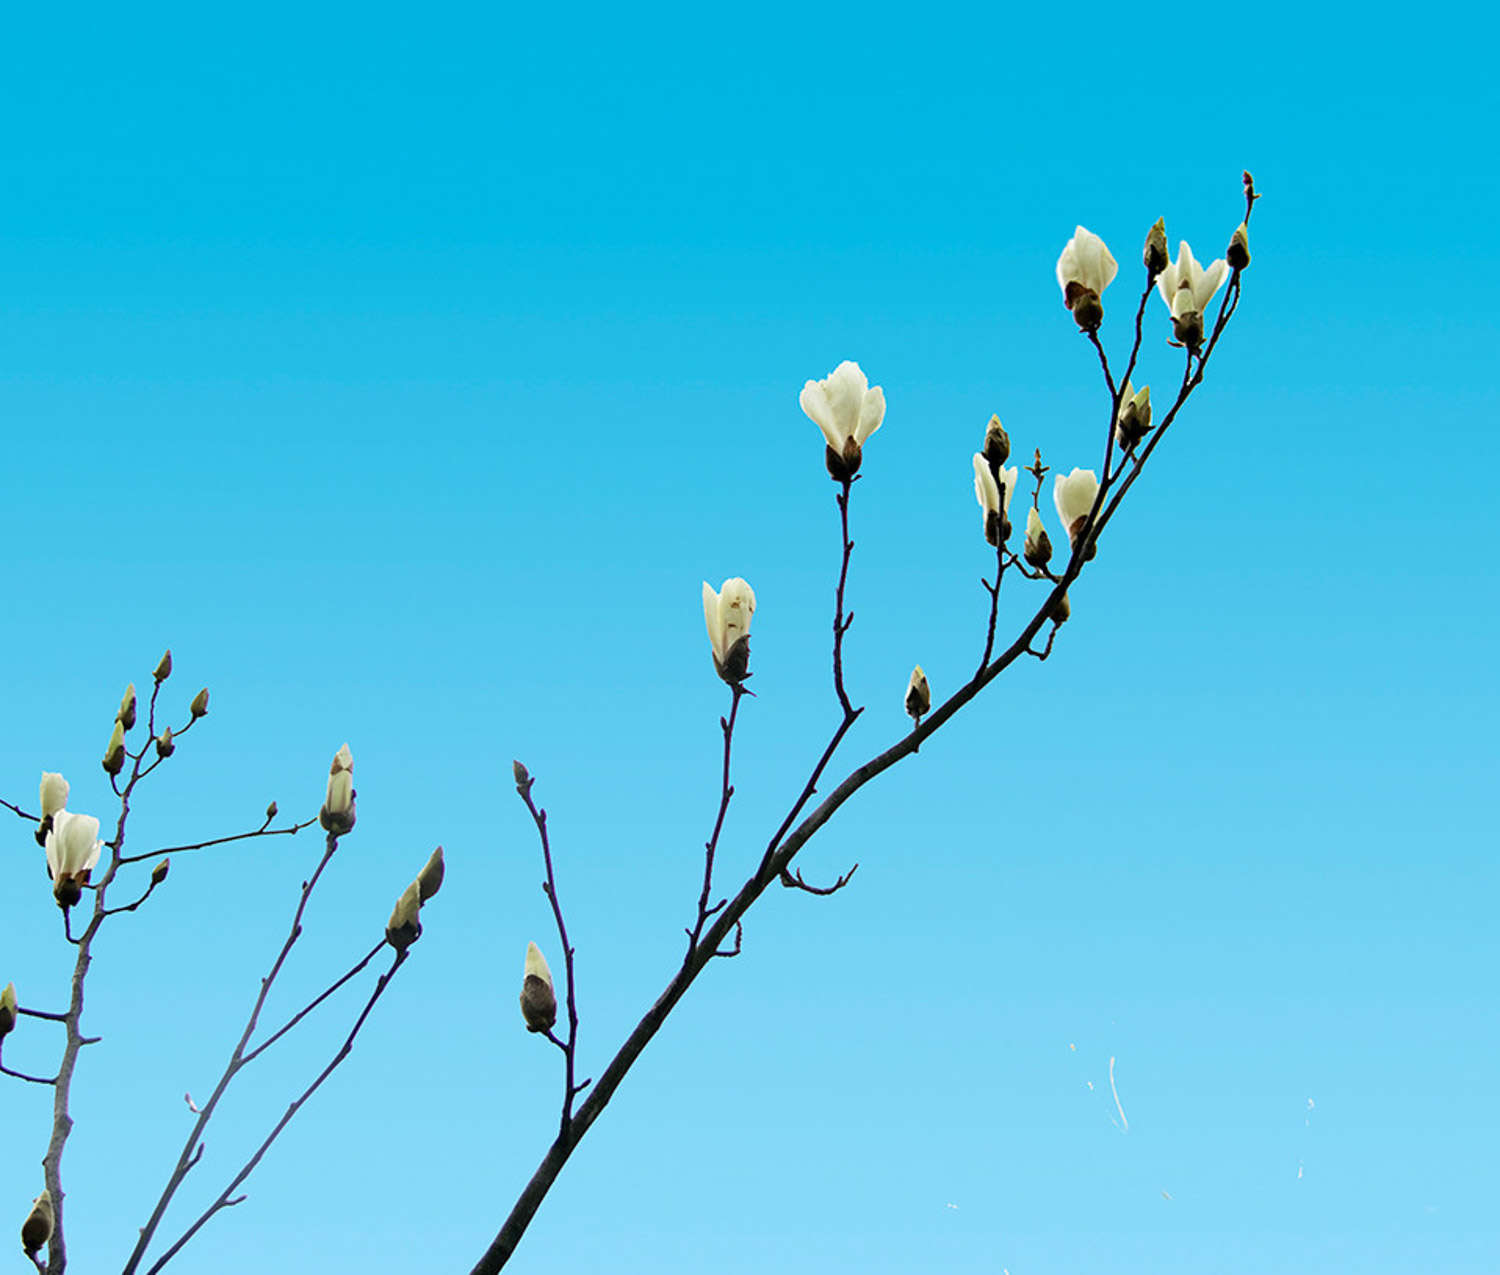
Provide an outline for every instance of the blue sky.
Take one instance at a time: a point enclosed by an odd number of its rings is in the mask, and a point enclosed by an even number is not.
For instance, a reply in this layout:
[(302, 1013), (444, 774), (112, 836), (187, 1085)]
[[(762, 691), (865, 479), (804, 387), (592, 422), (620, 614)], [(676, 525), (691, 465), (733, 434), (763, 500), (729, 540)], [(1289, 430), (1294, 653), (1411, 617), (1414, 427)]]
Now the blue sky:
[[(536, 774), (579, 961), (583, 1074), (596, 1074), (675, 968), (717, 799), (719, 684), (701, 627), (700, 581), (746, 576), (760, 599), (721, 880), (744, 878), (837, 719), (826, 660), (838, 527), (819, 434), (796, 406), (802, 383), (856, 358), (889, 401), (854, 496), (849, 682), (864, 715), (839, 775), (898, 736), (906, 673), (920, 660), (940, 698), (967, 677), (982, 644), (987, 565), (968, 461), (992, 412), (1052, 466), (1098, 465), (1099, 369), (1059, 301), (1052, 263), (1077, 222), (1103, 235), (1124, 265), (1103, 334), (1118, 351), (1141, 238), (1157, 215), (1207, 261), (1239, 222), (1241, 168), (1261, 186), (1244, 303), (1202, 390), (1111, 528), (1049, 663), (1015, 668), (912, 759), (863, 792), (802, 856), (814, 880), (861, 862), (852, 888), (828, 901), (773, 889), (750, 916), (742, 958), (713, 966), (644, 1057), (550, 1196), (511, 1268), (519, 1272), (1136, 1272), (1493, 1271), (1494, 1013), (1495, 523), (1482, 483), (1496, 465), (1494, 167), (1481, 161), (1496, 103), (1477, 11), (1447, 10), (1424, 25), (1289, 4), (1178, 19), (1084, 4), (1061, 16), (963, 7), (574, 10), (264, 6), (252, 12), (39, 10), (14, 16), (5, 48), (0, 393), (8, 441), (0, 529), (11, 560), (0, 795), (31, 804), (43, 768), (69, 775), (75, 810), (107, 811), (99, 759), (121, 689), (174, 649), (173, 705), (209, 684), (213, 711), (140, 795), (135, 848), (242, 830), (272, 798), (300, 817), (315, 811), (332, 751), (351, 742), (361, 821), (329, 870), (278, 1002), (288, 1012), (363, 953), (434, 844), (448, 848), (448, 887), (425, 911), (426, 934), (348, 1062), (176, 1268), (236, 1274), (278, 1257), (326, 1272), (470, 1267), (546, 1148), (556, 1116), (556, 1051), (524, 1032), (514, 1003), (528, 939), (560, 966), (533, 832), (508, 778), (513, 756)], [(93, 973), (66, 1170), (76, 1269), (121, 1262), (187, 1129), (182, 1094), (211, 1088), (318, 852), (310, 833), (180, 858), (150, 907), (105, 929)], [(245, 1074), (211, 1133), (180, 1218), (213, 1196), (339, 1040), (357, 1004), (347, 997)], [(70, 964), (29, 828), (11, 828), (0, 977), (43, 1008), (61, 1003)], [(6, 1081), (0, 1207), (22, 1221), (51, 1119), (42, 1090)], [(53, 1046), (29, 1019), (5, 1060), (42, 1071)], [(1141, 384), (1175, 373), (1156, 301)]]

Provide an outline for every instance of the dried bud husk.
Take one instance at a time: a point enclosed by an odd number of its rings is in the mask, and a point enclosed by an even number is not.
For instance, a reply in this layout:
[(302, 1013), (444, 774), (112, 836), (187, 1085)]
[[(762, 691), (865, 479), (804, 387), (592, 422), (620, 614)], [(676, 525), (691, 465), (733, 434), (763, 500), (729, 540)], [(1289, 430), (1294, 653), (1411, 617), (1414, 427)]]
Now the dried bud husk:
[(1232, 270), (1241, 271), (1250, 265), (1251, 257), (1248, 246), (1248, 226), (1243, 221), (1234, 231), (1226, 253), (1226, 260)]
[(851, 481), (858, 472), (862, 462), (862, 446), (851, 436), (845, 439), (841, 451), (837, 451), (831, 446), (825, 446), (825, 463), (830, 476), (837, 481), (846, 482)]
[(207, 714), (209, 703), (209, 690), (205, 687), (195, 696), (190, 705), (190, 714), (193, 719), (202, 717)]
[(170, 858), (164, 858), (153, 867), (150, 880), (153, 886), (159, 885), (167, 879), (170, 865)]
[(1010, 440), (997, 415), (992, 415), (987, 426), (982, 454), (993, 470), (1003, 466), (1009, 457), (1011, 449)]
[(917, 665), (913, 670), (905, 696), (905, 710), (914, 720), (918, 720), (930, 710), (931, 698), (929, 683), (921, 666)]
[(41, 1248), (49, 1243), (53, 1233), (54, 1215), (50, 1191), (44, 1188), (41, 1194), (35, 1199), (31, 1211), (21, 1229), (21, 1239), (24, 1252), (28, 1258), (34, 1258)]
[(175, 751), (176, 746), (173, 738), (173, 734), (170, 727), (165, 727), (154, 743), (159, 758), (169, 758)]
[(529, 1032), (544, 1032), (550, 1030), (556, 1021), (557, 1007), (551, 974), (544, 957), (535, 943), (531, 941), (528, 945), (524, 970), (523, 987), (520, 997), (520, 1006)]
[(1143, 254), (1143, 262), (1152, 281), (1166, 269), (1170, 261), (1163, 219), (1159, 217), (1148, 233)]
[(13, 982), (8, 984), (0, 993), (0, 1037), (7, 1035), (15, 1026), (17, 1019), (17, 999)]
[(387, 925), (385, 933), (386, 941), (399, 952), (403, 952), (421, 936), (422, 928), (419, 917), (422, 900), (418, 881), (413, 881), (398, 899)]
[(130, 683), (122, 698), (116, 720), (120, 723), (125, 731), (131, 730), (137, 721), (137, 698), (134, 683)]
[(106, 773), (112, 776), (117, 776), (123, 768), (125, 756), (124, 739), (124, 728), (118, 719), (114, 725), (106, 751), (101, 763)]
[(154, 672), (154, 681), (160, 683), (166, 680), (172, 672), (172, 656), (169, 648), (161, 658)]
[(416, 879), (419, 889), (421, 902), (424, 904), (438, 893), (444, 880), (445, 870), (443, 849), (440, 845), (434, 851)]
[(525, 765), (518, 760), (513, 760), (513, 776), (518, 789), (524, 789), (532, 781)]

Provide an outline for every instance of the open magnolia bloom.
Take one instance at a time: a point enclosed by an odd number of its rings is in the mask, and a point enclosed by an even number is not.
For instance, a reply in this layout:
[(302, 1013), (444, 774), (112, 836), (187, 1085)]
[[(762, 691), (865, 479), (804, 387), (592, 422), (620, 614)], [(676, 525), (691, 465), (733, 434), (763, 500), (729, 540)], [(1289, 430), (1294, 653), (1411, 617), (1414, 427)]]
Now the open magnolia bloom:
[(550, 1030), (556, 1021), (557, 1006), (552, 977), (546, 961), (537, 945), (530, 941), (526, 955), (520, 1004), (528, 1031), (543, 1032)]
[(53, 825), (46, 838), (45, 849), (48, 866), (54, 885), (54, 896), (61, 907), (66, 908), (76, 904), (100, 857), (103, 844), (98, 837), (100, 822), (98, 818), (62, 810), (53, 815)]
[(860, 468), (863, 444), (882, 424), (885, 411), (883, 389), (879, 386), (870, 387), (865, 375), (857, 363), (845, 360), (826, 379), (807, 381), (800, 395), (800, 404), (806, 415), (818, 425), (827, 442), (826, 461), (830, 474), (839, 481), (850, 481)]
[[(981, 508), (986, 539), (991, 545), (998, 546), (1008, 539), (1011, 530), (1008, 515), (1009, 506), (1017, 488), (1019, 471), (1018, 466), (999, 470), (999, 483), (982, 453), (976, 453), (973, 458), (976, 498)], [(1001, 491), (1002, 483), (1004, 488), (1003, 499)]]
[[(1054, 484), (1054, 502), (1060, 519), (1074, 547), (1097, 497), (1099, 485), (1094, 471), (1075, 468), (1066, 476), (1057, 474)], [(1085, 553), (1085, 560), (1093, 556), (1093, 545), (1091, 542)]]
[(1058, 259), (1056, 273), (1066, 306), (1073, 314), (1080, 327), (1086, 330), (1096, 330), (1103, 318), (1101, 298), (1103, 292), (1116, 277), (1118, 265), (1101, 238), (1079, 225)]
[(1192, 348), (1201, 343), (1204, 327), (1202, 316), (1212, 298), (1227, 277), (1229, 267), (1225, 260), (1215, 260), (1205, 269), (1194, 258), (1188, 242), (1180, 240), (1178, 258), (1169, 264), (1157, 280), (1157, 289), (1170, 310), (1177, 339)]
[(707, 582), (703, 582), (703, 601), (706, 625), (716, 670), (725, 683), (736, 684), (750, 676), (748, 670), (750, 625), (756, 606), (755, 592), (744, 579), (735, 577), (725, 581), (717, 593)]
[(1151, 410), (1148, 386), (1143, 387), (1139, 392), (1135, 391), (1132, 383), (1127, 379), (1121, 395), (1120, 405), (1116, 420), (1116, 439), (1120, 446), (1128, 451), (1140, 443), (1151, 428)]

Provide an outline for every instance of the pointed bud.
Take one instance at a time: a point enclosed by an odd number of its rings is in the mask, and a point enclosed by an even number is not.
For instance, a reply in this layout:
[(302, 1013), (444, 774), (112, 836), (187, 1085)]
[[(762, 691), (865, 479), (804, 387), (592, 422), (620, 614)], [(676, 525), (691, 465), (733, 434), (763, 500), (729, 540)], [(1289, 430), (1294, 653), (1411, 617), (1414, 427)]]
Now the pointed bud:
[(1159, 217), (1148, 233), (1143, 254), (1143, 262), (1152, 281), (1165, 270), (1170, 261), (1163, 219)]
[(125, 756), (124, 739), (124, 730), (122, 724), (117, 720), (114, 725), (106, 751), (101, 763), (106, 773), (112, 776), (117, 776), (123, 768)]
[(17, 1000), (13, 982), (8, 984), (0, 993), (0, 1037), (3, 1037), (13, 1030), (17, 1020)]
[(34, 1202), (30, 1213), (21, 1229), (21, 1240), (26, 1257), (33, 1259), (43, 1246), (48, 1244), (53, 1234), (54, 1216), (50, 1190), (44, 1189)]
[(159, 758), (166, 758), (172, 755), (176, 747), (170, 727), (165, 727), (154, 743)]
[(1059, 626), (1067, 621), (1071, 614), (1071, 607), (1067, 593), (1064, 593), (1053, 606), (1050, 617), (1054, 624)]
[(172, 656), (169, 648), (161, 658), (154, 672), (153, 676), (156, 683), (161, 683), (169, 677), (172, 671)]
[(123, 695), (117, 715), (117, 719), (126, 731), (131, 730), (137, 721), (137, 703), (136, 690), (132, 682)]
[(346, 742), (338, 751), (330, 767), (325, 803), (320, 812), (320, 823), (324, 829), (335, 835), (346, 833), (352, 829), (356, 820), (352, 772), (353, 762), (350, 748)]
[(1008, 435), (1002, 426), (998, 415), (992, 415), (987, 427), (982, 454), (993, 470), (1004, 465), (1010, 454), (1011, 447)]
[(1046, 567), (1052, 555), (1052, 545), (1038, 511), (1034, 506), (1028, 509), (1023, 555), (1027, 563), (1039, 570)]
[(437, 894), (444, 880), (445, 870), (443, 849), (440, 845), (434, 851), (416, 879), (420, 894), (420, 900), (424, 904)]
[(1251, 258), (1248, 246), (1248, 226), (1243, 221), (1234, 232), (1226, 253), (1226, 261), (1233, 271), (1241, 271), (1249, 266)]
[(159, 885), (167, 879), (170, 863), (169, 858), (164, 858), (153, 867), (150, 880), (153, 886)]
[(542, 1032), (550, 1030), (556, 1021), (557, 1005), (551, 974), (546, 961), (536, 944), (532, 941), (528, 946), (525, 960), (523, 986), (520, 998), (521, 1009), (529, 1032)]
[(1118, 444), (1128, 452), (1140, 443), (1151, 428), (1152, 419), (1148, 385), (1137, 392), (1128, 379), (1121, 393), (1120, 407), (1117, 416), (1115, 436)]
[(190, 705), (190, 713), (193, 719), (202, 717), (207, 714), (209, 703), (209, 690), (205, 687), (195, 696)]
[(273, 800), (268, 805), (266, 809), (265, 816), (266, 822), (268, 823), (275, 819), (278, 813), (278, 804)]
[(918, 721), (930, 710), (931, 703), (930, 686), (921, 665), (917, 665), (912, 672), (905, 698), (905, 709), (909, 716)]
[(64, 809), (69, 795), (69, 784), (61, 773), (43, 772), (39, 788), (39, 795), (42, 817), (45, 819)]
[(418, 882), (414, 880), (400, 896), (393, 910), (385, 931), (386, 941), (399, 952), (403, 952), (421, 936), (422, 928), (419, 918), (422, 899)]
[(523, 790), (530, 784), (531, 780), (529, 773), (525, 765), (518, 760), (513, 760), (513, 775), (517, 788)]

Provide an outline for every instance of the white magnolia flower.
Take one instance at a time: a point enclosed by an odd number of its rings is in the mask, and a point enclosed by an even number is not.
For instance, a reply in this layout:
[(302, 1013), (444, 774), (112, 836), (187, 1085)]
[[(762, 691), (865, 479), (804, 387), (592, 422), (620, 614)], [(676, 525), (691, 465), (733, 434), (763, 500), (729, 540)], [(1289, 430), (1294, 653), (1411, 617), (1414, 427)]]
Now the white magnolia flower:
[(529, 1031), (537, 1032), (548, 1031), (555, 1024), (557, 1007), (552, 978), (547, 963), (540, 950), (534, 942), (529, 942), (526, 954), (520, 1005)]
[(1082, 328), (1096, 329), (1103, 316), (1099, 298), (1117, 274), (1118, 266), (1102, 239), (1080, 225), (1062, 251), (1056, 266), (1057, 279), (1063, 294), (1066, 307), (1072, 312)]
[(52, 827), (46, 836), (45, 851), (50, 874), (54, 883), (54, 895), (61, 906), (68, 907), (77, 902), (83, 885), (87, 884), (92, 870), (99, 861), (103, 843), (98, 837), (100, 822), (96, 817), (60, 810), (53, 815)]
[(39, 789), (42, 820), (65, 809), (70, 788), (69, 784), (61, 773), (43, 772)]
[(976, 498), (981, 508), (986, 538), (993, 546), (1002, 543), (1009, 533), (1008, 509), (1018, 485), (1019, 467), (1002, 468), (999, 472), (1000, 481), (1004, 486), (1003, 501), (999, 484), (982, 454), (976, 453), (973, 458)]
[(331, 764), (324, 805), (319, 815), (321, 826), (326, 830), (337, 835), (349, 832), (356, 822), (355, 797), (352, 774), (353, 761), (350, 747), (345, 743), (340, 747)]
[(1225, 260), (1215, 260), (1206, 269), (1198, 263), (1186, 241), (1180, 241), (1177, 260), (1169, 264), (1157, 281), (1157, 288), (1171, 314), (1178, 339), (1195, 346), (1201, 338), (1203, 327), (1202, 316), (1212, 298), (1227, 277), (1229, 267)]
[(756, 607), (755, 592), (743, 578), (726, 579), (718, 593), (705, 580), (702, 587), (706, 627), (710, 639), (715, 667), (722, 679), (732, 684), (740, 682), (748, 676), (749, 638), (751, 621)]
[(1099, 485), (1094, 471), (1075, 468), (1066, 476), (1057, 474), (1054, 485), (1054, 502), (1060, 519), (1069, 536), (1070, 542), (1075, 542), (1085, 520), (1092, 509), (1098, 492)]
[(1033, 506), (1028, 508), (1023, 554), (1027, 562), (1037, 568), (1043, 567), (1051, 560), (1052, 546), (1037, 508)]
[(827, 443), (827, 461), (830, 473), (839, 480), (850, 479), (859, 470), (862, 445), (882, 424), (885, 411), (883, 389), (879, 386), (870, 387), (865, 375), (857, 363), (845, 360), (825, 380), (807, 381), (800, 395), (800, 404), (806, 415), (818, 425)]
[(1143, 387), (1139, 392), (1135, 391), (1132, 382), (1127, 379), (1121, 395), (1120, 405), (1116, 420), (1116, 441), (1127, 450), (1140, 442), (1151, 427), (1150, 386)]

